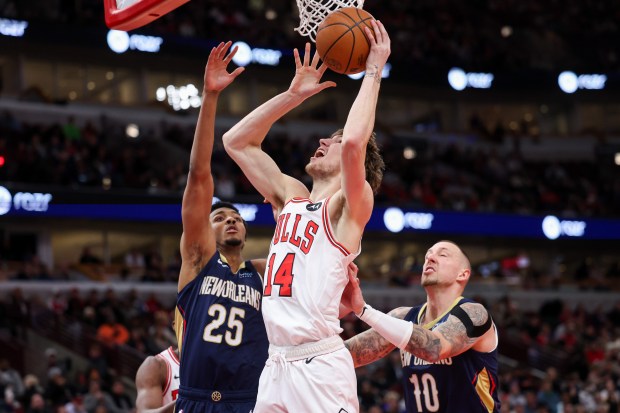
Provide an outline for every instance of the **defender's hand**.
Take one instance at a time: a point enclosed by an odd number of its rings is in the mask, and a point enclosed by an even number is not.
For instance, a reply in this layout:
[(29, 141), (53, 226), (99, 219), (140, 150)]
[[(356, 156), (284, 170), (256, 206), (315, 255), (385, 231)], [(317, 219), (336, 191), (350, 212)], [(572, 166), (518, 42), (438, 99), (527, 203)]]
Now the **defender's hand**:
[(225, 54), (232, 44), (232, 41), (225, 42), (227, 43), (222, 42), (217, 46), (213, 48), (209, 55), (208, 61), (205, 69), (204, 80), (204, 92), (220, 92), (233, 82), (236, 77), (244, 71), (244, 67), (240, 67), (228, 74), (227, 67), (236, 53), (238, 49), (236, 46), (229, 54)]

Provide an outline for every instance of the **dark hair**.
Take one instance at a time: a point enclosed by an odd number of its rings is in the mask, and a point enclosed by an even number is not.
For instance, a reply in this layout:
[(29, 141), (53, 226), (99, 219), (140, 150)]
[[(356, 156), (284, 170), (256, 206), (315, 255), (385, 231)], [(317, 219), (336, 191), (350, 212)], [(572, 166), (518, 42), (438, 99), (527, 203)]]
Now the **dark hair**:
[[(228, 202), (222, 201), (218, 201), (211, 206), (211, 212), (209, 213), (212, 213), (218, 209), (225, 208), (230, 209), (234, 211), (238, 214), (241, 215), (239, 209), (233, 204)], [(242, 216), (241, 219), (246, 230), (246, 239), (247, 237), (247, 224), (245, 220)]]
[(211, 213), (216, 210), (218, 209), (225, 208), (231, 209), (238, 213), (239, 214), (240, 213), (238, 209), (234, 204), (227, 202), (221, 201), (219, 201), (212, 204), (211, 209)]
[[(372, 132), (366, 147), (365, 164), (365, 171), (366, 179), (370, 185), (374, 194), (376, 195), (381, 184), (385, 168), (385, 164), (381, 155), (379, 147), (376, 141), (376, 133)], [(332, 137), (337, 136), (343, 136), (343, 129), (340, 129), (331, 135)]]

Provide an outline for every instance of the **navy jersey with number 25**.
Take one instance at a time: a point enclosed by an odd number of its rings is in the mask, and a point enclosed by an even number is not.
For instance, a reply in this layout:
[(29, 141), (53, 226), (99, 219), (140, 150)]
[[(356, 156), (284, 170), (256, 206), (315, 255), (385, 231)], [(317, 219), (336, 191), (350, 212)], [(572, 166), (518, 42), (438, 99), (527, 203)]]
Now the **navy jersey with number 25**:
[(182, 396), (184, 388), (191, 397), (203, 397), (212, 402), (226, 402), (231, 400), (256, 399), (259, 378), (268, 355), (268, 341), (261, 312), (262, 282), (259, 274), (250, 261), (246, 261), (235, 275), (224, 258), (217, 251), (197, 276), (179, 292), (177, 306), (183, 319), (180, 377)]
[[(403, 385), (405, 389), (407, 413), (499, 413), (500, 403), (498, 398), (497, 379), (498, 366), (497, 359), (497, 347), (492, 352), (484, 353), (470, 349), (455, 357), (448, 358), (432, 363), (427, 362), (407, 352), (401, 350), (401, 359), (403, 367)], [(418, 325), (426, 308), (426, 305), (412, 308), (404, 319)], [(433, 330), (447, 320), (450, 314), (449, 310), (444, 316), (423, 327)], [(453, 304), (458, 305), (472, 301), (462, 298)]]

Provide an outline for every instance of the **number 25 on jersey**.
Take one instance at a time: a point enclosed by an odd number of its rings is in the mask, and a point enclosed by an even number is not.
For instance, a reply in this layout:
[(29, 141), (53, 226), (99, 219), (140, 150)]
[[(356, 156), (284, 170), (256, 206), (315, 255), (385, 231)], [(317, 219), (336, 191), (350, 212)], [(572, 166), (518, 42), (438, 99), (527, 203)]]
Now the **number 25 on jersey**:
[(292, 285), (294, 276), (293, 271), (293, 266), (295, 258), (295, 253), (288, 253), (281, 262), (277, 270), (274, 275), (273, 268), (276, 257), (276, 254), (272, 254), (269, 259), (268, 266), (268, 270), (266, 279), (266, 283), (263, 296), (271, 296), (273, 285), (279, 285), (280, 287), (277, 295), (281, 297), (292, 297)]

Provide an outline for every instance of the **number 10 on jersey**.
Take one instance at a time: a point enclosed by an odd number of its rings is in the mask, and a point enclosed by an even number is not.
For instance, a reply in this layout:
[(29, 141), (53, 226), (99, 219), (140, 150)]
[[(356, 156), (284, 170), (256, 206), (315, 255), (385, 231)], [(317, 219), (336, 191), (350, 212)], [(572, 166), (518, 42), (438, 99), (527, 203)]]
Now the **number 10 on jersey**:
[(272, 296), (272, 289), (273, 285), (279, 285), (280, 287), (277, 295), (281, 297), (292, 297), (292, 285), (294, 276), (293, 271), (293, 266), (295, 258), (295, 253), (288, 253), (281, 262), (277, 270), (274, 275), (273, 267), (276, 259), (276, 254), (271, 254), (267, 266), (266, 283), (263, 296)]

